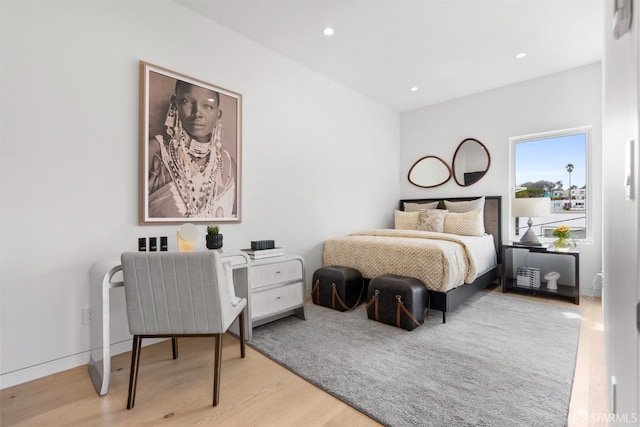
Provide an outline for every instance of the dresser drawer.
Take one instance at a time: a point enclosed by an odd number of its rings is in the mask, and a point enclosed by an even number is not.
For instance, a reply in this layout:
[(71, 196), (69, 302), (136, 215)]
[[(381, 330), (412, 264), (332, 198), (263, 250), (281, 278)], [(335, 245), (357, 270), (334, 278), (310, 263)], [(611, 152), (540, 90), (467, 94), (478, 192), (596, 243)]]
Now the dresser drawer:
[(255, 320), (271, 316), (303, 305), (303, 282), (299, 282), (253, 293), (251, 297), (251, 319)]
[(251, 277), (250, 284), (252, 289), (255, 289), (277, 283), (303, 279), (303, 268), (302, 263), (298, 260), (290, 260), (286, 261), (254, 266), (250, 268), (250, 273)]

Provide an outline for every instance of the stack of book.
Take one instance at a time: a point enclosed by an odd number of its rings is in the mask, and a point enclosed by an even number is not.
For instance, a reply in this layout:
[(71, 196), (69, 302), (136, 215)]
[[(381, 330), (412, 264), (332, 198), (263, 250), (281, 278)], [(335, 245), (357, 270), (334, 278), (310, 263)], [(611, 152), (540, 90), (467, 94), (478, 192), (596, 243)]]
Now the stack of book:
[(540, 288), (540, 268), (532, 267), (522, 267), (517, 269), (517, 286), (533, 288)]
[(280, 247), (276, 247), (268, 249), (260, 249), (256, 250), (252, 249), (243, 249), (244, 252), (248, 254), (250, 258), (255, 260), (267, 258), (280, 256), (284, 255), (284, 250)]

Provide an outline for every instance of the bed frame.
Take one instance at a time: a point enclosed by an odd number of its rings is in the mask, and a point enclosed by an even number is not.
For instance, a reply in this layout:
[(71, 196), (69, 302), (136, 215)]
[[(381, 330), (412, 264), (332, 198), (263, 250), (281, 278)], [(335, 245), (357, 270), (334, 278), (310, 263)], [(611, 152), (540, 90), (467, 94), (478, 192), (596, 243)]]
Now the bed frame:
[[(431, 308), (442, 312), (443, 323), (446, 323), (446, 313), (451, 311), (470, 297), (490, 284), (498, 279), (500, 270), (502, 251), (501, 202), (501, 196), (485, 196), (484, 219), (485, 231), (493, 236), (497, 259), (497, 267), (476, 278), (474, 282), (462, 285), (445, 292), (428, 290)], [(443, 200), (456, 201), (468, 201), (477, 199), (479, 197), (449, 198), (443, 198), (419, 199), (408, 199), (400, 200), (400, 210), (404, 210), (404, 203), (425, 203), (439, 201), (438, 209), (445, 209)]]

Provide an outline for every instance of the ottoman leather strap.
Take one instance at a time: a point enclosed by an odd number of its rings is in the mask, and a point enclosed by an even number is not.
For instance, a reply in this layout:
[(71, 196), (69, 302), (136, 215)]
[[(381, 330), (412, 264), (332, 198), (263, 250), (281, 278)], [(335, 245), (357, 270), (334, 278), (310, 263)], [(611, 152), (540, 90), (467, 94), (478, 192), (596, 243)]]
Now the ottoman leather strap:
[(335, 305), (336, 300), (336, 298), (344, 310), (348, 310), (349, 308), (340, 297), (337, 291), (335, 283), (332, 283), (332, 297), (331, 295), (332, 301), (332, 308), (335, 309), (336, 303)]
[(365, 308), (367, 311), (371, 305), (374, 304), (374, 308), (375, 320), (379, 321), (378, 311), (379, 303), (378, 304), (379, 299), (380, 291), (376, 289), (373, 297), (367, 304)]
[(349, 308), (340, 296), (337, 290), (337, 285), (334, 283), (332, 283), (332, 308), (335, 309), (335, 300), (337, 299), (340, 304), (345, 311), (349, 311), (353, 310), (359, 306), (363, 291), (365, 285), (363, 284), (358, 298), (356, 302), (353, 307)]
[(401, 315), (402, 311), (403, 312), (417, 325), (415, 326), (420, 326), (420, 324), (415, 317), (404, 305), (401, 295), (396, 295), (397, 304), (396, 305), (396, 323), (397, 327), (400, 327)]
[(313, 303), (318, 304), (320, 303), (320, 280), (316, 280), (315, 284), (312, 289), (311, 294)]

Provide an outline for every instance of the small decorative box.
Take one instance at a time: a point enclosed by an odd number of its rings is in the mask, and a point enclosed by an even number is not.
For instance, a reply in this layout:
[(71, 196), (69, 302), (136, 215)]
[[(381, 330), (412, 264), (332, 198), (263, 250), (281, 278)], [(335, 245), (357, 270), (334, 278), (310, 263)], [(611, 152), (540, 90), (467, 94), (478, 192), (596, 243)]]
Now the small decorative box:
[(254, 250), (260, 250), (271, 249), (275, 248), (275, 241), (273, 240), (260, 240), (258, 241), (251, 241), (251, 249)]

